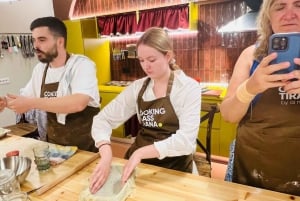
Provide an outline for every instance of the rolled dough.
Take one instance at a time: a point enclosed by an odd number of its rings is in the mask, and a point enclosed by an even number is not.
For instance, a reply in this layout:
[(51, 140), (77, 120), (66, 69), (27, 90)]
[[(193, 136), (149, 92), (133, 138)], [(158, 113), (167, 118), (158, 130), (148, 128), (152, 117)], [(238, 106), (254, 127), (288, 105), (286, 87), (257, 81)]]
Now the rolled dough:
[(94, 194), (91, 194), (88, 187), (83, 190), (80, 194), (79, 197), (79, 201), (125, 201), (128, 196), (132, 193), (135, 188), (134, 173), (131, 176), (127, 181), (125, 185), (122, 188), (121, 181), (122, 171), (123, 167), (120, 165), (112, 165), (111, 168), (110, 174), (106, 182), (98, 192)]

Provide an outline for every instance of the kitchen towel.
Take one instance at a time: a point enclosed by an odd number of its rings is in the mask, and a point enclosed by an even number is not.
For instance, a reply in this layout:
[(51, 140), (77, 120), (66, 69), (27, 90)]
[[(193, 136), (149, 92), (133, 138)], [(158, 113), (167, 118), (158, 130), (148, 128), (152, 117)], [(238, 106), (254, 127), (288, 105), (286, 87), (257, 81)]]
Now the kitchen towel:
[(49, 144), (50, 159), (51, 165), (57, 165), (61, 163), (69, 158), (76, 153), (76, 152), (78, 148), (75, 146), (65, 146), (53, 144)]

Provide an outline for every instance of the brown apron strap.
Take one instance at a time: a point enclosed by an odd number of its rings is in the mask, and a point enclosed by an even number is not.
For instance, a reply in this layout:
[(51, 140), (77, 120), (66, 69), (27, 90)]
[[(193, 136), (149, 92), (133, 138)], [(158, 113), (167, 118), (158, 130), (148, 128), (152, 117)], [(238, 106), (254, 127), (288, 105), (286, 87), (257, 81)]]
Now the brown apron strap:
[[(144, 82), (140, 91), (139, 92), (138, 96), (138, 100), (141, 100), (142, 96), (144, 93), (151, 79), (151, 78), (148, 77)], [(173, 85), (174, 77), (174, 73), (172, 70), (171, 72), (168, 84), (167, 91), (166, 95), (169, 96)]]
[(40, 97), (42, 97), (43, 86), (45, 83), (46, 76), (49, 65), (49, 63), (47, 63), (43, 73), (42, 82), (41, 86)]
[(151, 79), (148, 77), (144, 82), (140, 91), (139, 92), (137, 100), (140, 104), (140, 100), (141, 100), (144, 93)]

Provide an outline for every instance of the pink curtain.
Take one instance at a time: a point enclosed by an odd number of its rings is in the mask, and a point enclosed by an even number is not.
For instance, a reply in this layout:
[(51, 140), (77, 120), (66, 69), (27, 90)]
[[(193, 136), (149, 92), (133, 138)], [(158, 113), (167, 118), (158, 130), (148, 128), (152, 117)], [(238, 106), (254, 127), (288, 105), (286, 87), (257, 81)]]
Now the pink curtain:
[(98, 25), (99, 31), (101, 35), (107, 35), (114, 34), (115, 32), (115, 20), (116, 22), (115, 16), (106, 16), (104, 17), (98, 17), (97, 22), (98, 20)]
[(139, 21), (137, 24), (136, 13), (132, 12), (119, 15), (102, 16), (98, 17), (98, 24), (99, 30), (101, 35), (132, 34), (138, 31), (143, 33), (147, 28), (155, 26), (164, 28), (175, 29), (181, 28), (184, 29), (189, 29), (189, 17), (188, 19), (189, 8), (187, 4), (183, 4), (185, 5), (180, 5), (168, 7), (152, 9), (140, 11)]
[(132, 13), (128, 13), (120, 15), (102, 16), (101, 16), (97, 18), (98, 22), (99, 31), (101, 35), (109, 35), (124, 34), (131, 34), (136, 32), (137, 26), (136, 14), (137, 13), (133, 12)]
[(117, 33), (126, 34), (131, 34), (136, 32), (137, 26), (136, 13), (134, 12), (132, 13), (126, 14), (119, 16), (118, 15), (117, 21), (117, 25), (116, 29)]
[(140, 16), (137, 29), (139, 31), (145, 31), (147, 28), (155, 26), (172, 29), (177, 29), (179, 28), (188, 29), (189, 25), (189, 21), (188, 14), (189, 10), (188, 5), (177, 5), (179, 6), (174, 6), (156, 9), (145, 10), (140, 12)]

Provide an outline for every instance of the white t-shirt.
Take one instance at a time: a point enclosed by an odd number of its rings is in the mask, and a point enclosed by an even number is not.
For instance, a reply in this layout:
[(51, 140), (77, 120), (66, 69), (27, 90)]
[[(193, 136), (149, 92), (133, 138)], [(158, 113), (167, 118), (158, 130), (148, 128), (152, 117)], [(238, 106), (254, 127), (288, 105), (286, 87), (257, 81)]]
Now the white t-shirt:
[[(47, 73), (45, 83), (59, 82), (58, 92), (58, 96), (63, 96), (77, 93), (84, 94), (90, 96), (90, 100), (88, 105), (94, 107), (99, 107), (99, 96), (98, 83), (96, 75), (96, 70), (95, 63), (85, 56), (72, 54), (68, 60), (65, 66), (58, 68), (53, 68), (49, 67)], [(25, 96), (36, 97), (40, 97), (41, 88), (43, 75), (46, 65), (45, 63), (38, 63), (33, 70), (32, 77), (26, 85), (21, 91), (21, 94)]]
[[(200, 122), (201, 96), (201, 89), (198, 82), (187, 76), (180, 70), (176, 70), (174, 73), (174, 80), (170, 96), (171, 103), (179, 120), (179, 128), (176, 132), (176, 134), (164, 140), (153, 143), (160, 155), (160, 159), (167, 157), (192, 154), (196, 149), (196, 139), (198, 135), (198, 131)], [(135, 81), (124, 90), (113, 100), (109, 104), (103, 108), (99, 114), (94, 117), (92, 129), (92, 135), (96, 143), (104, 140), (109, 142), (113, 127), (116, 128), (130, 118), (134, 114), (138, 113), (137, 102), (138, 94), (146, 78), (146, 77)], [(144, 101), (148, 101), (156, 99), (152, 89), (153, 89), (153, 80), (151, 80), (143, 96)]]

